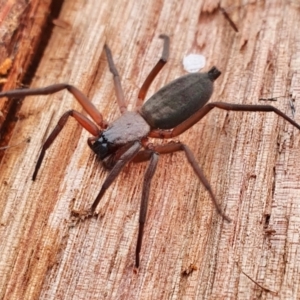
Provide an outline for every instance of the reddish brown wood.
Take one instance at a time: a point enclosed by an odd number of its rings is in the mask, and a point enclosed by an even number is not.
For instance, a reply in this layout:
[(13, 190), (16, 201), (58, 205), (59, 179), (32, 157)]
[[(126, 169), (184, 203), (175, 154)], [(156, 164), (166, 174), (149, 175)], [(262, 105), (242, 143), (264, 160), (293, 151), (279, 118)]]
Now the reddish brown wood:
[[(32, 61), (41, 40), (42, 29), (44, 28), (49, 12), (49, 8), (51, 4), (51, 0), (34, 0), (30, 1), (20, 0), (0, 0), (0, 65), (2, 71), (0, 75), (0, 84), (3, 90), (13, 89), (20, 86), (27, 69)], [(12, 130), (15, 125), (15, 120), (13, 115), (17, 110), (15, 106), (16, 104), (9, 100), (1, 99), (0, 104), (0, 128), (6, 131), (1, 133), (0, 141), (0, 145), (3, 146), (8, 144), (11, 137)], [(1, 128), (4, 122), (8, 117), (8, 121), (4, 124), (6, 128)], [(2, 70), (6, 68), (6, 73)], [(2, 157), (0, 152), (0, 158)]]

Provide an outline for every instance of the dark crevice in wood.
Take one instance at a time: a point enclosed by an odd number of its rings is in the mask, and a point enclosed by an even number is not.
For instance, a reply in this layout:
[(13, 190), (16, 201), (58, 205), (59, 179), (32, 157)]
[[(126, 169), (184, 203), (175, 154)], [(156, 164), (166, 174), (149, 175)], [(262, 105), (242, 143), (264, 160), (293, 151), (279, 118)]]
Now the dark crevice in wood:
[[(49, 13), (43, 27), (41, 28), (41, 32), (40, 36), (36, 37), (39, 40), (32, 56), (32, 59), (27, 69), (24, 74), (20, 79), (22, 86), (30, 86), (44, 53), (46, 49), (52, 33), (54, 27), (53, 20), (58, 18), (64, 1), (58, 0), (53, 0), (50, 6)], [(23, 98), (21, 99), (11, 99), (11, 104), (8, 109), (9, 109), (5, 119), (2, 124), (0, 131), (0, 147), (7, 146), (11, 137), (14, 128), (18, 120), (18, 113), (22, 105)], [(11, 45), (15, 45), (14, 40), (18, 38), (19, 34), (22, 34), (23, 30), (26, 25), (26, 22), (30, 22), (35, 21), (29, 18), (28, 14), (25, 13), (23, 20), (20, 21), (20, 25), (17, 32), (13, 36)], [(0, 163), (5, 151), (1, 150), (0, 153)]]
[(44, 28), (41, 29), (41, 34), (39, 44), (37, 48), (30, 64), (26, 72), (22, 81), (23, 85), (28, 86), (30, 85), (35, 75), (37, 69), (42, 58), (49, 41), (54, 27), (53, 20), (58, 18), (59, 15), (64, 1), (58, 0), (53, 0), (53, 1), (50, 7), (50, 14), (49, 14), (45, 23)]

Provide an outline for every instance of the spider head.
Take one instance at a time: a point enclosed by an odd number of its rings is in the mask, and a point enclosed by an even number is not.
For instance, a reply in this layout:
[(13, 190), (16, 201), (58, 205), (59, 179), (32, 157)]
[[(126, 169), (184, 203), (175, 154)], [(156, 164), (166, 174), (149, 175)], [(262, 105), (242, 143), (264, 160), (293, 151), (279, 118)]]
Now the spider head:
[(113, 153), (117, 149), (114, 149), (113, 144), (109, 143), (103, 134), (92, 144), (91, 148), (101, 160), (105, 159), (105, 158)]

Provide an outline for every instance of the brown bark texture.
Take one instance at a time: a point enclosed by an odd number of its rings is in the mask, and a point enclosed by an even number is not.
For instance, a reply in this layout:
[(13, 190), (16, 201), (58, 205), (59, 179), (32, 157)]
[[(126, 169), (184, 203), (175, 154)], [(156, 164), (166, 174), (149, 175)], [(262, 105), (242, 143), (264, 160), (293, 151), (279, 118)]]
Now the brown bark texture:
[[(36, 181), (30, 180), (43, 142), (64, 112), (70, 109), (84, 111), (66, 90), (49, 96), (26, 97), (17, 115), (18, 121), (5, 139), (10, 147), (4, 151), (0, 166), (0, 299), (299, 299), (300, 229), (300, 131), (273, 113), (212, 110), (205, 118), (174, 140), (179, 140), (190, 146), (223, 208), (233, 222), (227, 223), (218, 215), (207, 192), (198, 180), (182, 152), (161, 156), (152, 184), (139, 270), (134, 269), (135, 251), (142, 186), (146, 163), (128, 165), (108, 190), (98, 206), (99, 217), (77, 222), (71, 215), (71, 209), (88, 209), (98, 193), (107, 173), (85, 143), (89, 135), (71, 118), (59, 136), (47, 152)], [(55, 83), (69, 82), (87, 95), (109, 123), (120, 115), (116, 100), (112, 78), (103, 49), (105, 42), (109, 45), (120, 74), (129, 109), (134, 108), (140, 86), (161, 55), (162, 41), (157, 37), (163, 32), (171, 38), (170, 59), (149, 90), (148, 97), (170, 81), (184, 74), (181, 59), (190, 52), (206, 56), (205, 72), (214, 65), (223, 72), (215, 83), (215, 90), (211, 100), (242, 104), (272, 104), (300, 124), (300, 34), (300, 4), (298, 0), (247, 1), (173, 0), (124, 1), (120, 0), (65, 0), (58, 18), (52, 21), (51, 35), (32, 78), (30, 87), (42, 87)], [(10, 56), (12, 64), (4, 89), (20, 87), (20, 79), (34, 57), (37, 45), (33, 42), (41, 40), (46, 19), (51, 12), (47, 1), (26, 1), (25, 17), (14, 25), (22, 33), (14, 40), (15, 46), (28, 42), (22, 47), (14, 47), (14, 54), (1, 52), (1, 62)], [(16, 100), (0, 99), (2, 119), (6, 119), (9, 103)], [(236, 33), (219, 8), (220, 4), (239, 28)], [(18, 2), (2, 0), (0, 6), (8, 8)], [(35, 7), (44, 7), (41, 13), (31, 13)], [(9, 31), (1, 22), (0, 33)], [(152, 143), (167, 143), (153, 138)], [(33, 25), (38, 28), (31, 36)], [(21, 61), (15, 57), (28, 57)]]
[[(42, 39), (42, 32), (47, 22), (47, 16), (49, 15), (51, 0), (43, 0), (45, 1), (35, 0), (30, 2), (22, 0), (1, 0), (0, 5), (0, 84), (4, 90), (8, 90), (22, 84), (22, 82), (26, 82), (25, 76), (30, 65), (34, 65), (36, 53), (39, 45)], [(15, 113), (19, 107), (19, 101), (8, 101), (3, 98), (0, 102), (0, 133), (1, 145), (9, 142), (10, 134), (3, 133), (10, 131), (15, 124)], [(0, 157), (2, 157), (1, 152)]]

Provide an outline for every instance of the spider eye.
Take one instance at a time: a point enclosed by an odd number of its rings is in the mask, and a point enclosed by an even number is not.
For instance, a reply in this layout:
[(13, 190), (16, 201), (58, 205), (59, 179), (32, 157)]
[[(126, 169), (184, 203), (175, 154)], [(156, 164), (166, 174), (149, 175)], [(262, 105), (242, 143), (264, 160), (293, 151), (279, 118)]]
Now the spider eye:
[(102, 161), (108, 154), (109, 156), (109, 146), (108, 142), (104, 136), (103, 135), (92, 145), (92, 149)]

